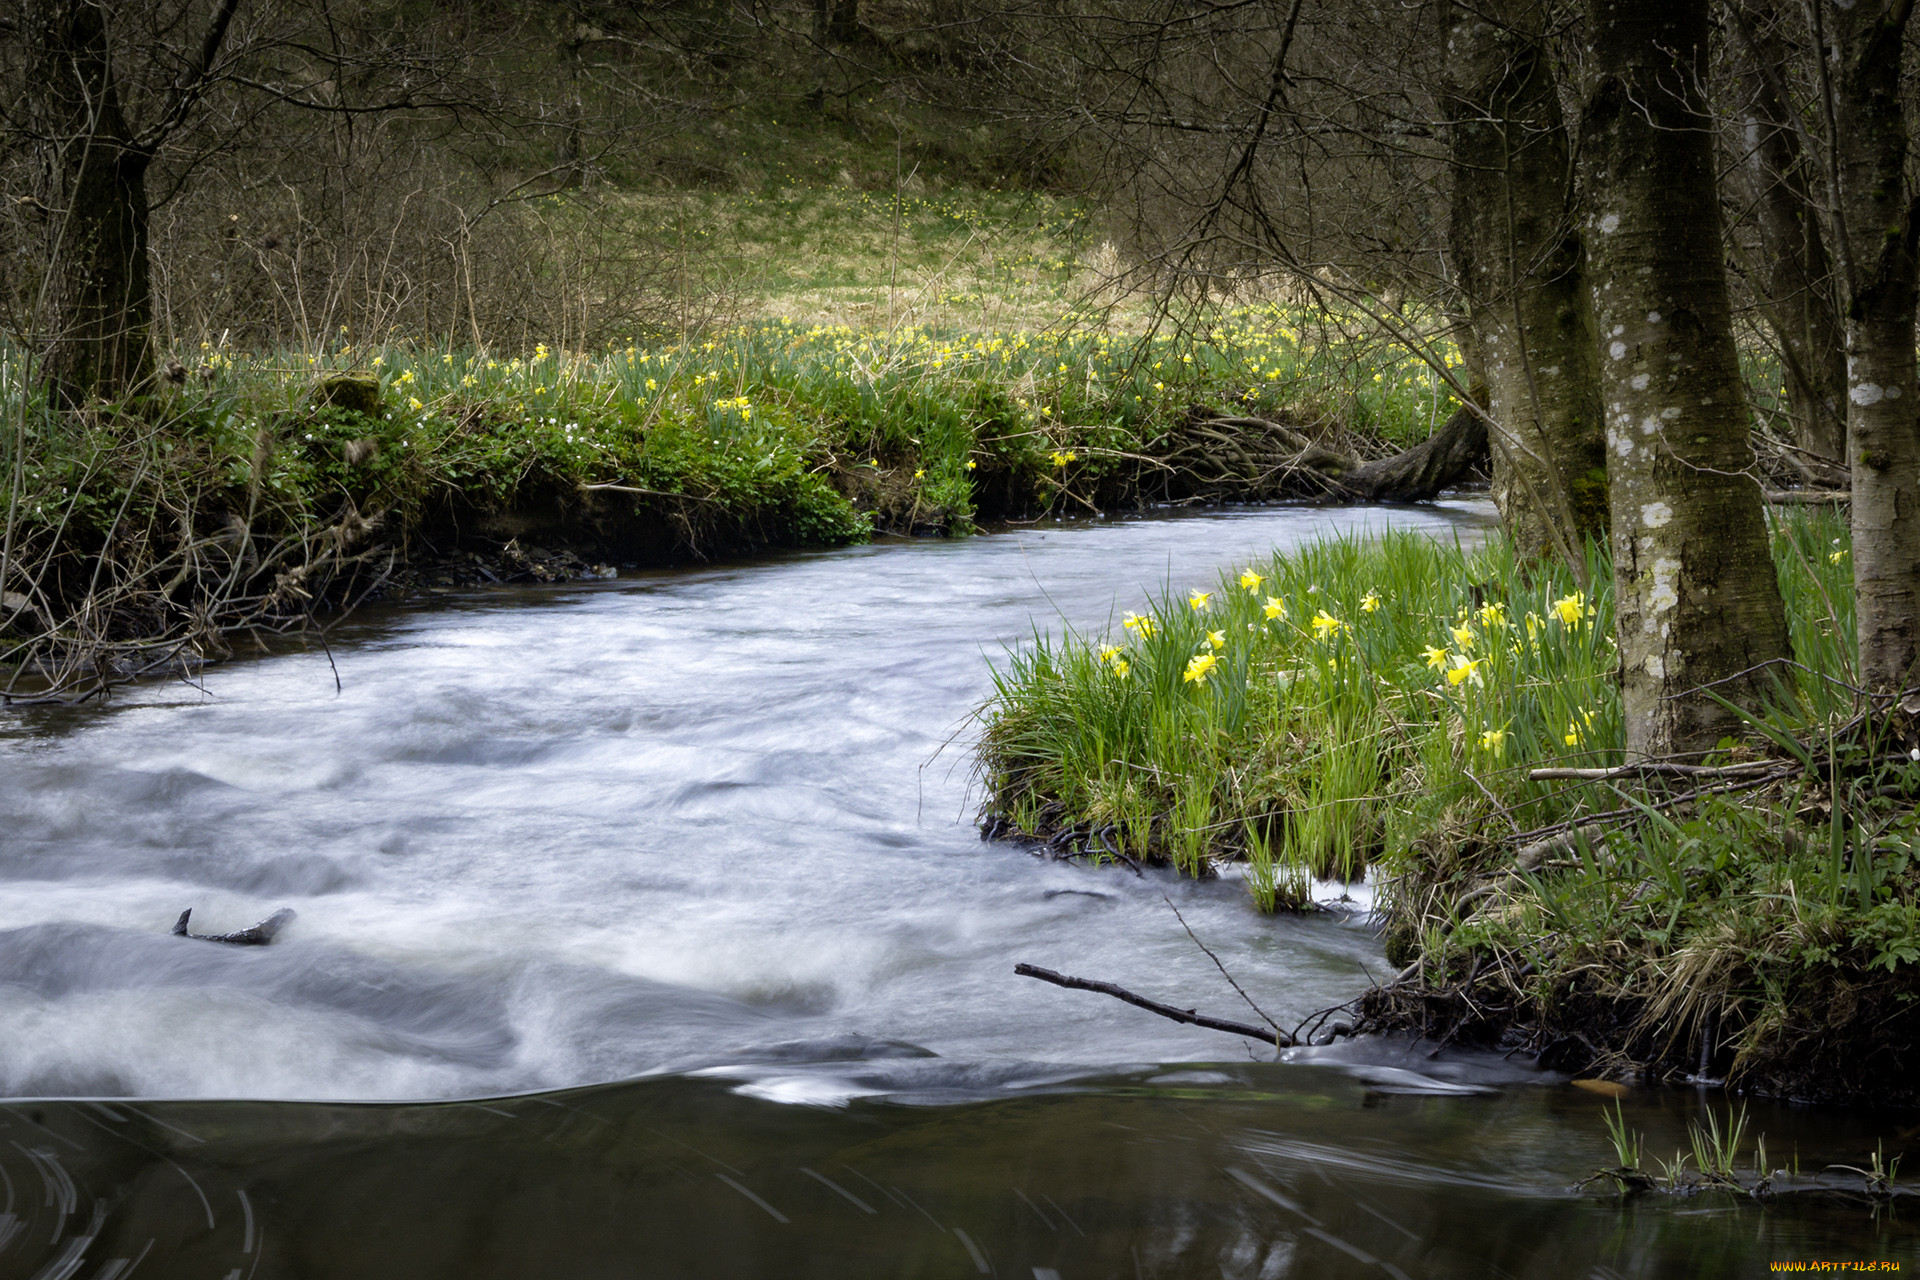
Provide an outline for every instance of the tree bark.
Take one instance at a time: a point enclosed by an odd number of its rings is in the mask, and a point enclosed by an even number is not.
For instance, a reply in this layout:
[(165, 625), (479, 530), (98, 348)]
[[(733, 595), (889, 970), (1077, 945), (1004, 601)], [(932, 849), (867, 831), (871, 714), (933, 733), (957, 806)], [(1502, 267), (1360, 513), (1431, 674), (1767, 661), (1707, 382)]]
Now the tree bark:
[(1454, 180), (1452, 216), (1457, 278), (1479, 346), (1488, 391), (1493, 493), (1510, 537), (1523, 558), (1539, 559), (1574, 550), (1584, 536), (1603, 536), (1607, 520), (1607, 477), (1594, 351), (1581, 295), (1582, 251), (1572, 218), (1568, 135), (1543, 41), (1549, 15), (1542, 0), (1488, 0), (1454, 7), (1450, 15), (1448, 107)]
[(1701, 97), (1708, 31), (1707, 0), (1589, 0), (1592, 49), (1583, 120), (1581, 182), (1587, 221), (1588, 286), (1597, 341), (1609, 463), (1616, 619), (1628, 759), (1705, 751), (1739, 728), (1739, 719), (1706, 692), (1752, 706), (1766, 689), (1766, 676), (1754, 668), (1789, 654), (1782, 602), (1769, 549), (1760, 488), (1750, 474), (1754, 462), (1724, 272), (1710, 120)]
[(1832, 265), (1811, 190), (1810, 168), (1782, 88), (1789, 52), (1741, 5), (1731, 10), (1732, 25), (1739, 38), (1736, 65), (1744, 96), (1738, 115), (1741, 162), (1733, 174), (1753, 212), (1762, 261), (1751, 274), (1764, 297), (1763, 315), (1782, 353), (1785, 389), (1798, 447), (1810, 456), (1794, 460), (1806, 478), (1830, 485), (1841, 481), (1847, 459), (1845, 335), (1833, 290)]
[(1914, 0), (1885, 0), (1847, 5), (1815, 0), (1816, 31), (1822, 35), (1823, 91), (1829, 110), (1832, 196), (1847, 292), (1848, 432), (1852, 481), (1852, 534), (1861, 681), (1873, 691), (1899, 690), (1913, 683), (1920, 636), (1920, 380), (1915, 351), (1916, 271), (1914, 204), (1905, 177), (1909, 135), (1900, 102), (1901, 54)]
[(37, 326), (42, 378), (60, 401), (75, 405), (94, 395), (116, 400), (138, 390), (152, 377), (151, 292), (148, 255), (149, 212), (145, 180), (153, 152), (138, 144), (124, 114), (115, 80), (104, 7), (86, 0), (35, 0), (24, 14), (32, 47), (34, 127), (43, 156), (40, 200), (48, 218), (46, 302)]

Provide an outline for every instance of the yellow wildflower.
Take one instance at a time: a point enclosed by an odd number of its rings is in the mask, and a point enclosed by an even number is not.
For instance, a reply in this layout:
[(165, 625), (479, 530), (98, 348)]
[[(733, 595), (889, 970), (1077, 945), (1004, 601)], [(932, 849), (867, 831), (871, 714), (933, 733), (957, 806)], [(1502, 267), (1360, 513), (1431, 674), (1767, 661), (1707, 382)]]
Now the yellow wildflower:
[(1491, 602), (1480, 607), (1477, 613), (1483, 627), (1490, 629), (1507, 625), (1504, 602)]
[(1371, 590), (1361, 599), (1360, 606), (1362, 611), (1369, 614), (1377, 610), (1381, 604), (1381, 600), (1376, 591)]
[(1143, 638), (1150, 638), (1155, 632), (1155, 623), (1151, 617), (1129, 612), (1123, 619), (1123, 627), (1138, 634)]
[(1481, 734), (1479, 740), (1480, 748), (1498, 757), (1503, 757), (1506, 743), (1509, 733), (1503, 728), (1485, 729)]
[(1196, 656), (1190, 660), (1183, 674), (1183, 681), (1199, 684), (1204, 682), (1219, 661), (1215, 654), (1210, 653)]
[(1322, 609), (1310, 620), (1317, 639), (1326, 640), (1337, 636), (1345, 626), (1343, 622)]
[(969, 459), (966, 464), (966, 469), (970, 471), (976, 469), (977, 464), (974, 460)]
[(1448, 664), (1449, 652), (1441, 647), (1429, 646), (1424, 649), (1424, 655), (1428, 664), (1431, 669), (1440, 670), (1445, 669)]
[(1126, 659), (1116, 658), (1110, 665), (1112, 671), (1115, 676), (1122, 679), (1128, 678), (1130, 671), (1130, 664)]
[(1217, 652), (1225, 646), (1224, 630), (1215, 630), (1207, 632), (1207, 643)]
[(1257, 594), (1261, 585), (1265, 580), (1264, 576), (1255, 572), (1251, 567), (1242, 572), (1239, 578), (1239, 584), (1250, 593)]
[(1190, 592), (1189, 599), (1190, 608), (1194, 611), (1201, 611), (1207, 607), (1212, 593), (1195, 590)]
[(1264, 614), (1267, 619), (1287, 620), (1288, 615), (1287, 607), (1281, 598), (1268, 596), (1265, 601)]
[(1564, 738), (1565, 746), (1576, 746), (1580, 744), (1582, 737), (1579, 725), (1575, 722), (1570, 722)]
[(1470, 624), (1463, 623), (1450, 629), (1450, 633), (1455, 643), (1463, 650), (1471, 650), (1475, 641), (1475, 634)]
[(1464, 655), (1454, 655), (1451, 660), (1454, 664), (1447, 672), (1448, 685), (1456, 687), (1470, 678), (1477, 685), (1482, 682), (1478, 672), (1481, 662), (1467, 659)]
[(1581, 624), (1593, 612), (1588, 606), (1583, 592), (1577, 591), (1571, 594), (1554, 601), (1551, 607), (1554, 614), (1564, 627), (1571, 629)]
[(1830, 553), (1828, 557), (1831, 564), (1838, 564), (1848, 554), (1846, 549), (1841, 549)]
[(1118, 645), (1109, 645), (1101, 649), (1098, 656), (1101, 662), (1110, 662), (1124, 651)]

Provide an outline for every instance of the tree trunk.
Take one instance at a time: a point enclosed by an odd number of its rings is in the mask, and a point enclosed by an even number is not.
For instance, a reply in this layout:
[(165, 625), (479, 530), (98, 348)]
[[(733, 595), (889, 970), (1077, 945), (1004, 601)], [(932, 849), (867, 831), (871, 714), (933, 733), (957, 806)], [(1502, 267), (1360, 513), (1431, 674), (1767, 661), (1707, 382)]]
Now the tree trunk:
[(1897, 690), (1913, 683), (1920, 631), (1920, 399), (1915, 352), (1916, 269), (1914, 209), (1905, 179), (1908, 137), (1900, 100), (1901, 54), (1913, 0), (1885, 0), (1847, 5), (1819, 0), (1814, 13), (1824, 26), (1822, 39), (1833, 165), (1830, 169), (1843, 275), (1847, 286), (1848, 431), (1852, 480), (1852, 531), (1861, 681), (1875, 691)]
[(1706, 65), (1707, 0), (1590, 0), (1592, 55), (1582, 134), (1582, 194), (1587, 216), (1588, 286), (1597, 341), (1609, 463), (1616, 613), (1628, 758), (1706, 751), (1739, 727), (1739, 720), (1705, 691), (1751, 706), (1766, 689), (1767, 676), (1752, 669), (1789, 654), (1782, 604), (1767, 540), (1761, 489), (1749, 473), (1754, 463), (1725, 279), (1711, 129), (1701, 94)]
[(1764, 297), (1762, 313), (1782, 353), (1785, 388), (1797, 446), (1807, 454), (1792, 461), (1808, 480), (1830, 485), (1842, 482), (1847, 459), (1845, 336), (1834, 295), (1831, 262), (1810, 191), (1808, 164), (1783, 91), (1787, 51), (1743, 7), (1733, 9), (1732, 26), (1739, 37), (1738, 72), (1744, 97), (1738, 117), (1740, 162), (1733, 174), (1754, 214), (1762, 263), (1750, 273)]
[(580, 83), (583, 45), (585, 38), (578, 19), (569, 13), (567, 31), (559, 42), (557, 51), (564, 78), (563, 129), (557, 157), (556, 178), (564, 187), (577, 189), (584, 185), (584, 106)]
[(123, 112), (115, 80), (103, 7), (88, 0), (37, 0), (25, 13), (32, 49), (32, 116), (43, 154), (40, 200), (48, 215), (47, 270), (51, 277), (37, 328), (42, 377), (60, 401), (76, 405), (94, 395), (117, 400), (141, 388), (151, 375), (151, 288), (148, 257), (148, 204), (144, 180), (152, 152), (136, 144)]
[(1603, 535), (1607, 518), (1606, 461), (1593, 345), (1581, 296), (1582, 250), (1571, 219), (1569, 142), (1550, 65), (1541, 43), (1549, 16), (1542, 0), (1492, 0), (1452, 9), (1448, 39), (1456, 276), (1479, 346), (1488, 390), (1494, 497), (1517, 551), (1528, 559), (1574, 551), (1583, 537)]
[(819, 44), (846, 44), (854, 41), (858, 34), (858, 0), (813, 0), (813, 39)]

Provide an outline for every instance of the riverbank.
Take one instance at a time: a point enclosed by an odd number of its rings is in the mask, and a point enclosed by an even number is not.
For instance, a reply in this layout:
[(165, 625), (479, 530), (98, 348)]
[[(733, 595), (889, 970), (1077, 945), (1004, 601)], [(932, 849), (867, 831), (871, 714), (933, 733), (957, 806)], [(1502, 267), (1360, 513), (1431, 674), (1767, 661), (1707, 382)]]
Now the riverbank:
[(1617, 1077), (1698, 1078), (1792, 1098), (1920, 1103), (1905, 1069), (1920, 1031), (1913, 1000), (1920, 956), (1920, 873), (1913, 856), (1916, 724), (1904, 708), (1857, 712), (1845, 683), (1852, 637), (1845, 520), (1797, 511), (1778, 518), (1773, 537), (1801, 669), (1783, 678), (1780, 705), (1705, 773), (1671, 777), (1622, 771), (1607, 561), (1590, 547), (1581, 581), (1564, 569), (1523, 575), (1500, 541), (1473, 551), (1406, 537), (1327, 543), (1205, 583), (1172, 583), (1103, 632), (1039, 641), (1002, 661), (981, 738), (989, 833), (1033, 839), (1062, 855), (1168, 861), (1195, 875), (1234, 860), (1263, 910), (1306, 907), (1312, 876), (1372, 874), (1379, 887), (1390, 961), (1405, 971), (1361, 1001), (1362, 1028), (1414, 1030), (1435, 1040), (1530, 1051), (1555, 1068)]
[[(580, 353), (538, 347), (526, 357), (341, 341), (321, 352), (248, 355), (209, 345), (171, 360), (169, 383), (137, 403), (54, 413), (33, 396), (17, 360), (6, 368), (18, 431), (6, 550), (9, 663), (57, 689), (84, 686), (94, 672), (148, 659), (99, 653), (99, 645), (217, 657), (235, 632), (294, 629), (349, 601), (470, 582), (565, 579), (734, 556), (771, 548), (844, 545), (879, 533), (960, 536), (988, 521), (1165, 504), (1260, 501), (1326, 490), (1322, 472), (1296, 465), (1307, 450), (1363, 458), (1391, 453), (1454, 409), (1436, 375), (1409, 359), (1360, 379), (1359, 346), (1291, 309), (1271, 306), (1234, 312), (1204, 334), (1139, 343), (1086, 331), (965, 333), (932, 327), (866, 331), (768, 321), (732, 326), (699, 340)], [(1223, 416), (1195, 412), (1194, 403), (1226, 404)]]

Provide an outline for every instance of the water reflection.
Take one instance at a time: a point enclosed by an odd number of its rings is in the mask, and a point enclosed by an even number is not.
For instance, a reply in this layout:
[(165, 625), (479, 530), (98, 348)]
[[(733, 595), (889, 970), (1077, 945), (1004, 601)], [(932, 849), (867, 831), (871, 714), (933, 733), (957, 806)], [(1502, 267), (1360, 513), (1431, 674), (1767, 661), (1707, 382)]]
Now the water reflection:
[[(1481, 1097), (1381, 1092), (1329, 1067), (1221, 1066), (1142, 1072), (939, 1108), (863, 1099), (841, 1109), (783, 1106), (742, 1097), (718, 1082), (679, 1078), (479, 1102), (375, 1106), (267, 1103), (38, 1103), (0, 1107), (0, 1166), (9, 1192), (0, 1232), (0, 1276), (177, 1276), (506, 1277), (662, 1276), (1343, 1277), (1460, 1277), (1755, 1276), (1773, 1259), (1920, 1259), (1903, 1199), (1877, 1210), (1835, 1180), (1758, 1205), (1725, 1197), (1615, 1199), (1579, 1193), (1571, 1184), (1608, 1159), (1596, 1100), (1571, 1090), (1524, 1088)], [(1780, 1108), (1756, 1111), (1774, 1152), (1794, 1151), (1806, 1165), (1857, 1155), (1872, 1126)], [(1685, 1099), (1663, 1097), (1628, 1106), (1656, 1149), (1679, 1142)]]

